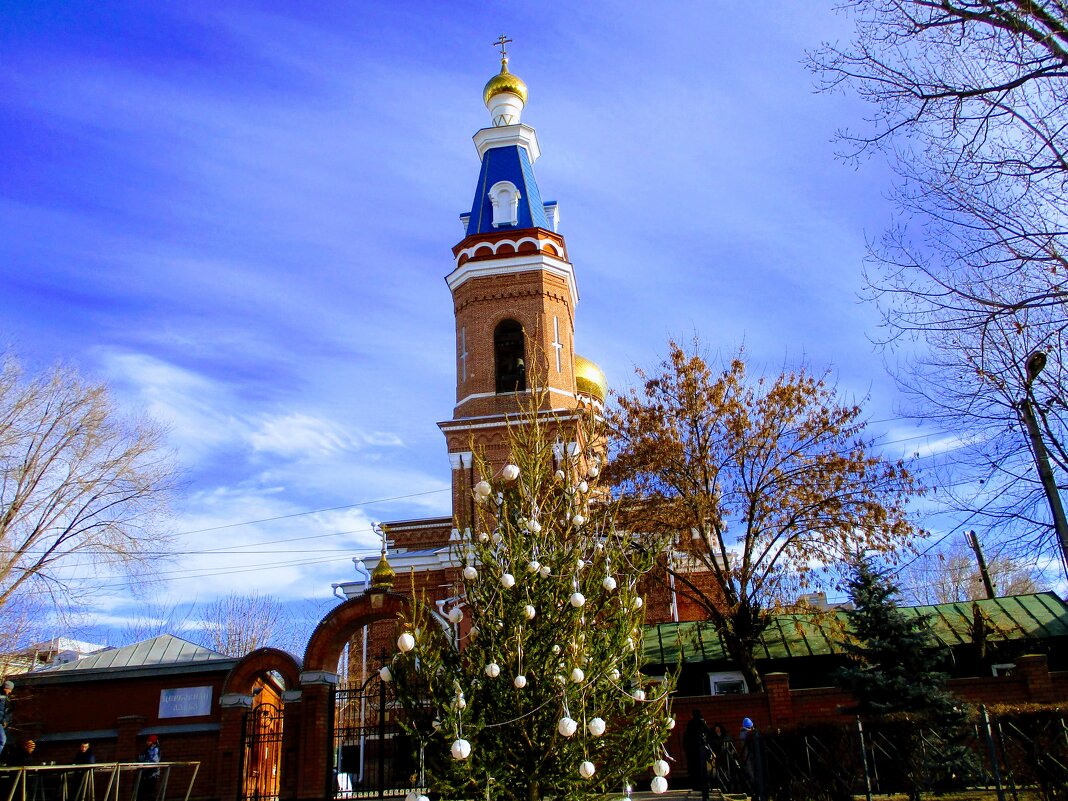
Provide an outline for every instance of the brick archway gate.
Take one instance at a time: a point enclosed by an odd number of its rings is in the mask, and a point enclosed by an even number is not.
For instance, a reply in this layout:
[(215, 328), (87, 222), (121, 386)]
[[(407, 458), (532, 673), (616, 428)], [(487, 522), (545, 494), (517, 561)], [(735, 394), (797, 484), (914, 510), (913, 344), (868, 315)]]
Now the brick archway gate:
[(381, 620), (396, 619), (411, 608), (413, 601), (407, 596), (372, 587), (368, 591), (337, 606), (320, 622), (309, 640), (300, 679), (302, 693), (300, 739), (296, 797), (304, 801), (333, 798), (333, 727), (334, 691), (339, 679), (337, 668), (340, 659), (350, 640), (364, 627)]
[[(290, 654), (268, 646), (251, 652), (235, 665), (223, 683), (220, 706), (219, 756), (215, 780), (216, 794), (221, 799), (254, 799), (258, 801), (293, 797), (296, 790), (296, 770), (301, 716), (300, 663)], [(276, 692), (279, 681), (282, 685), (281, 692)]]

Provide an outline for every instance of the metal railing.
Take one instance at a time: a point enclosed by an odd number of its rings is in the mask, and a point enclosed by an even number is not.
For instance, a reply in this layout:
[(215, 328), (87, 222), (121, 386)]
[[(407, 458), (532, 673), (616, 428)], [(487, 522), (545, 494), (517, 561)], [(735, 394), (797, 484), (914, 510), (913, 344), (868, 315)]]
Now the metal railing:
[[(200, 767), (200, 761), (175, 761), (154, 763), (97, 763), (85, 765), (57, 765), (14, 767), (0, 767), (0, 801), (97, 801), (99, 795), (100, 801), (166, 801), (172, 768), (191, 768), (192, 772), (181, 801), (188, 801)], [(156, 783), (153, 790), (142, 792), (142, 780)]]

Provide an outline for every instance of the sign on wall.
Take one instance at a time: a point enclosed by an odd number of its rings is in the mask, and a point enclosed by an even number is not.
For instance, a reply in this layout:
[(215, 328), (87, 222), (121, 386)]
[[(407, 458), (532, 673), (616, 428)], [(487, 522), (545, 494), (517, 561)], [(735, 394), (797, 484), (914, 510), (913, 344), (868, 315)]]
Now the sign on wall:
[(204, 686), (162, 689), (160, 694), (159, 719), (210, 715), (211, 711), (212, 686)]

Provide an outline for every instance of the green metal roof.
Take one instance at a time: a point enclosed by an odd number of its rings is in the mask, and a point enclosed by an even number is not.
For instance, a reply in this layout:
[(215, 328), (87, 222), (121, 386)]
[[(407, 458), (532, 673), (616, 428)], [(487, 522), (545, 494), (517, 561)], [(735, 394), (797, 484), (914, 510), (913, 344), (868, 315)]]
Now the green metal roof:
[[(992, 630), (987, 637), (991, 642), (1068, 636), (1068, 605), (1052, 592), (978, 600), (977, 602)], [(842, 612), (775, 615), (756, 650), (757, 659), (779, 659), (838, 653), (838, 645), (845, 637), (846, 615)], [(725, 661), (729, 659), (722, 641), (710, 622), (701, 621), (650, 625), (645, 627), (643, 637), (643, 653), (646, 664), (674, 665), (683, 662)], [(967, 602), (915, 607), (899, 607), (906, 616), (925, 615), (936, 638), (949, 647), (971, 642), (972, 604)]]

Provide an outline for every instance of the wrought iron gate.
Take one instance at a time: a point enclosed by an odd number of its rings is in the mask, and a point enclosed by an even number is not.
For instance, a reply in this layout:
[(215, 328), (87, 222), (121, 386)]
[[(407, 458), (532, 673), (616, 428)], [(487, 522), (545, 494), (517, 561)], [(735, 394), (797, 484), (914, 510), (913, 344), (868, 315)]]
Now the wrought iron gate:
[(376, 672), (359, 689), (335, 691), (333, 738), (334, 784), (335, 798), (363, 798), (405, 795), (414, 785), (418, 768), (410, 738), (400, 725), (398, 717), (401, 713), (391, 684), (382, 681)]
[(279, 796), (283, 724), (283, 710), (274, 704), (263, 703), (245, 713), (243, 725), (242, 776), (242, 798), (248, 801), (272, 801)]

